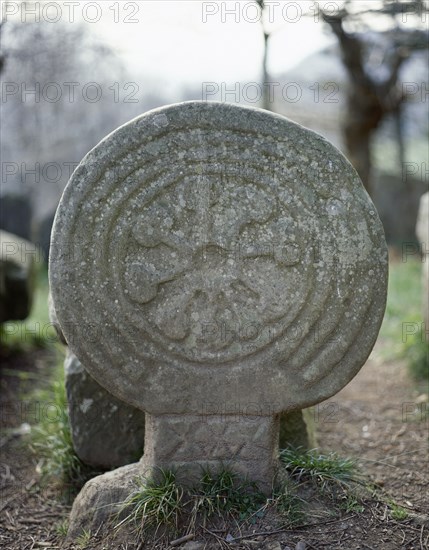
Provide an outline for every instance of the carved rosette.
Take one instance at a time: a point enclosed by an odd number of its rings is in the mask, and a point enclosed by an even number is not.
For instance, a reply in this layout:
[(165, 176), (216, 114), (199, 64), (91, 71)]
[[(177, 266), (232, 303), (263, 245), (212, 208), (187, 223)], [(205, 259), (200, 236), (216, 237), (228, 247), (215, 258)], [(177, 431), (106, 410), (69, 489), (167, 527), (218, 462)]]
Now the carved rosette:
[[(204, 401), (224, 399), (241, 401), (257, 391), (257, 400), (269, 403), (272, 412), (302, 407), (329, 397), (347, 383), (361, 367), (374, 343), (385, 307), (387, 259), (383, 230), (374, 207), (349, 163), (334, 147), (319, 136), (280, 117), (262, 111), (226, 105), (191, 102), (151, 112), (118, 129), (88, 154), (71, 178), (58, 209), (52, 241), (50, 279), (57, 313), (69, 344), (94, 377), (111, 392), (133, 404), (153, 412), (196, 412)], [(175, 399), (171, 384), (181, 396)]]

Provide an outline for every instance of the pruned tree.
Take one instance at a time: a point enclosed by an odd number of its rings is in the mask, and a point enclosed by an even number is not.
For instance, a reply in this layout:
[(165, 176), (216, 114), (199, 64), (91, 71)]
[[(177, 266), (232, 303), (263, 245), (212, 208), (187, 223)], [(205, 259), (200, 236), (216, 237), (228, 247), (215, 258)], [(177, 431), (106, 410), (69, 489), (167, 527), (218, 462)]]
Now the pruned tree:
[[(417, 28), (418, 18), (428, 9), (422, 0), (410, 2), (384, 0), (380, 8), (355, 10), (350, 0), (345, 2), (343, 7), (334, 14), (322, 12), (323, 19), (327, 23), (338, 40), (343, 64), (348, 74), (350, 84), (347, 93), (347, 106), (343, 126), (344, 139), (349, 158), (359, 174), (368, 192), (372, 193), (371, 176), (372, 161), (371, 154), (371, 143), (374, 133), (386, 116), (391, 115), (395, 118), (399, 152), (398, 157), (403, 164), (405, 155), (404, 149), (402, 112), (404, 103), (407, 97), (400, 85), (400, 70), (410, 57), (413, 51), (428, 48), (428, 32)], [(390, 28), (384, 31), (377, 31), (378, 41), (378, 72), (371, 67), (370, 56), (374, 48), (369, 31), (374, 19), (382, 16), (388, 16), (391, 20)], [(399, 20), (404, 18), (405, 13), (416, 19), (416, 27), (412, 28), (401, 25)]]
[(264, 43), (263, 53), (262, 68), (262, 77), (263, 103), (262, 107), (267, 110), (271, 110), (271, 106), (269, 96), (268, 88), (267, 84), (269, 83), (268, 60), (269, 43), (270, 35), (264, 23), (265, 0), (256, 0), (257, 3), (261, 11), (261, 18), (262, 28)]
[[(353, 0), (344, 0), (340, 5), (330, 2), (330, 7), (339, 6), (334, 12), (321, 10), (322, 19), (329, 27), (337, 39), (341, 54), (341, 58), (349, 78), (349, 85), (346, 96), (347, 107), (342, 127), (347, 154), (360, 176), (368, 192), (372, 192), (371, 178), (372, 162), (371, 147), (374, 134), (388, 116), (392, 116), (395, 124), (398, 146), (398, 159), (402, 166), (405, 158), (405, 150), (403, 134), (403, 108), (408, 95), (403, 92), (401, 84), (401, 69), (417, 50), (428, 49), (428, 33), (423, 22), (429, 10), (428, 3), (423, 0), (380, 0), (373, 3)], [(263, 92), (263, 109), (272, 110), (268, 85), (270, 78), (268, 67), (269, 45), (273, 30), (269, 31), (264, 18), (264, 11), (267, 7), (266, 0), (255, 0), (260, 9), (264, 44), (262, 66)], [(377, 21), (383, 17), (389, 19), (390, 25), (384, 22), (385, 30), (381, 31)], [(377, 48), (377, 68), (373, 64), (371, 58)], [(411, 24), (407, 25), (401, 24), (404, 20)], [(315, 17), (313, 8), (310, 17)]]

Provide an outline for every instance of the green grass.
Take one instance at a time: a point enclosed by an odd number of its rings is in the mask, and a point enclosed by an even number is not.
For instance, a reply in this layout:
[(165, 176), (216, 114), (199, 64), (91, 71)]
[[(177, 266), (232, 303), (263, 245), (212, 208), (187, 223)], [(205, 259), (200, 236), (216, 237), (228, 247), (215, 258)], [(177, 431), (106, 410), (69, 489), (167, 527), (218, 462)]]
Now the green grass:
[(339, 505), (340, 509), (344, 510), (345, 514), (354, 513), (363, 513), (365, 509), (360, 500), (356, 496), (352, 494), (344, 494), (343, 498), (340, 500)]
[(177, 529), (181, 510), (184, 503), (183, 499), (184, 495), (184, 491), (177, 482), (175, 472), (160, 469), (159, 474), (159, 479), (136, 478), (136, 489), (124, 502), (121, 506), (118, 514), (121, 515), (125, 512), (129, 511), (125, 518), (120, 521), (115, 527), (119, 527), (125, 524), (131, 524), (140, 532), (153, 527), (157, 527), (163, 525)]
[(32, 428), (32, 446), (37, 456), (43, 459), (42, 466), (42, 474), (47, 481), (54, 482), (61, 487), (67, 488), (73, 493), (77, 492), (85, 482), (99, 472), (82, 462), (76, 454), (73, 447), (64, 378), (64, 373), (62, 364), (63, 360), (62, 355), (52, 374), (52, 378), (47, 386), (32, 393), (31, 400), (44, 404), (38, 423)]
[[(290, 476), (297, 484), (310, 490), (310, 494), (313, 493), (315, 501), (319, 500), (318, 495), (325, 501), (329, 502), (328, 507), (324, 506), (333, 516), (352, 513), (362, 513), (365, 509), (364, 503), (370, 495), (369, 485), (358, 469), (354, 459), (340, 457), (335, 453), (322, 454), (316, 449), (304, 451), (300, 448), (290, 448), (281, 451), (280, 458)], [(295, 512), (299, 520), (300, 510), (299, 502)], [(309, 501), (303, 508), (308, 508)], [(301, 511), (301, 521), (304, 516)]]
[(267, 505), (267, 499), (258, 488), (256, 484), (242, 479), (236, 474), (226, 469), (222, 469), (219, 473), (215, 474), (208, 469), (202, 471), (202, 476), (199, 483), (194, 488), (185, 488), (180, 485), (175, 472), (159, 469), (155, 478), (140, 477), (136, 479), (136, 489), (120, 506), (117, 516), (124, 519), (117, 519), (116, 528), (129, 524), (140, 533), (144, 532), (151, 528), (157, 529), (162, 526), (178, 531), (179, 524), (187, 524), (186, 530), (195, 529), (197, 523), (205, 525), (209, 518), (233, 518), (238, 521), (260, 517)]
[(193, 496), (195, 513), (201, 514), (205, 517), (220, 516), (224, 514), (229, 514), (237, 517), (242, 520), (259, 509), (266, 499), (263, 494), (259, 491), (257, 484), (239, 478), (236, 474), (225, 468), (215, 475), (208, 469), (204, 471), (199, 484), (194, 490)]
[(392, 502), (390, 504), (390, 515), (394, 520), (398, 521), (402, 521), (406, 520), (409, 516), (409, 515), (408, 511), (404, 508)]
[(273, 490), (273, 504), (277, 511), (286, 520), (286, 526), (291, 528), (303, 524), (305, 521), (306, 516), (304, 511), (306, 504), (304, 500), (297, 495), (297, 487), (289, 482), (284, 482)]
[(67, 535), (68, 530), (69, 526), (69, 522), (68, 519), (64, 519), (56, 525), (55, 530), (56, 533), (61, 537), (65, 538)]
[(335, 485), (348, 488), (357, 483), (361, 483), (361, 478), (358, 473), (355, 459), (341, 458), (337, 454), (332, 452), (326, 455), (318, 453), (317, 450), (302, 451), (302, 449), (288, 448), (281, 451), (280, 457), (286, 469), (297, 482), (310, 480), (316, 484), (323, 491)]
[(427, 379), (429, 372), (429, 360), (428, 345), (422, 332), (422, 263), (409, 257), (407, 262), (394, 262), (390, 264), (389, 283), (389, 289), (385, 316), (381, 327), (380, 336), (384, 343), (382, 357), (385, 361), (398, 359), (405, 360), (412, 376), (417, 380)]
[(360, 512), (364, 509), (358, 497), (353, 493), (354, 485), (362, 483), (354, 461), (340, 458), (333, 453), (322, 455), (314, 451), (303, 452), (298, 449), (288, 449), (281, 452), (281, 459), (290, 476), (276, 485), (268, 497), (260, 491), (257, 484), (242, 478), (226, 468), (222, 468), (218, 473), (213, 473), (209, 470), (202, 471), (201, 479), (197, 485), (191, 488), (181, 486), (176, 473), (168, 470), (159, 470), (155, 478), (136, 478), (136, 488), (119, 507), (115, 527), (130, 526), (142, 535), (152, 527), (157, 532), (160, 527), (172, 528), (176, 532), (193, 532), (201, 525), (205, 527), (209, 519), (214, 520), (218, 519), (227, 520), (236, 525), (240, 522), (249, 525), (254, 524), (271, 510), (275, 512), (283, 528), (292, 528), (305, 523), (308, 504), (299, 494), (300, 487), (304, 484), (310, 482), (327, 496), (332, 504), (332, 486), (341, 490), (335, 495), (338, 501), (331, 512), (335, 513)]
[(76, 544), (79, 549), (84, 550), (88, 548), (92, 536), (90, 531), (86, 530), (84, 530), (81, 535), (78, 536), (76, 540)]

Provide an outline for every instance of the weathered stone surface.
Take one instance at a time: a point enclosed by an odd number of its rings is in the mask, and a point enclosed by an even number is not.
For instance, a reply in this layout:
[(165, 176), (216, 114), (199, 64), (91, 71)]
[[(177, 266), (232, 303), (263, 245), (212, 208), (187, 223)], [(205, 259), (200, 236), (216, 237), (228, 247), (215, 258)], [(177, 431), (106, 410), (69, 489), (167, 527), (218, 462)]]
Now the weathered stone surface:
[[(108, 469), (128, 464), (138, 459), (143, 454), (144, 444), (144, 413), (138, 409), (129, 406), (114, 397), (94, 380), (71, 351), (67, 350), (65, 362), (66, 387), (70, 410), (69, 417), (74, 448), (80, 459), (86, 463)], [(316, 447), (315, 436), (310, 409), (300, 410), (280, 415), (279, 448), (284, 448), (290, 445), (308, 449)], [(61, 342), (67, 345), (57, 318), (51, 294), (48, 297), (49, 317)], [(87, 414), (89, 403), (92, 409), (92, 414)]]
[(1, 252), (0, 261), (0, 323), (11, 320), (23, 320), (29, 315), (33, 299), (33, 295), (35, 284), (35, 273), (37, 260), (39, 256), (35, 245), (13, 234), (4, 231), (0, 231), (0, 248)]
[(198, 416), (189, 415), (155, 416), (146, 414), (146, 429), (145, 452), (141, 462), (148, 472), (155, 463), (159, 468), (179, 470), (182, 484), (194, 485), (200, 480), (203, 467), (208, 466), (213, 471), (225, 466), (259, 483), (262, 488), (269, 491), (278, 468), (278, 417), (260, 416), (235, 418), (218, 415)]
[(67, 341), (66, 341), (60, 325), (57, 317), (55, 308), (51, 293), (49, 291), (48, 298), (48, 309), (50, 322), (51, 322), (61, 343), (67, 346)]
[(429, 327), (429, 191), (421, 197), (417, 223), (416, 228), (416, 233), (422, 247), (423, 275), (423, 289), (422, 293), (423, 317), (425, 323), (426, 331)]
[(247, 405), (253, 395), (262, 415), (301, 408), (325, 399), (343, 387), (360, 368), (374, 344), (384, 310), (387, 260), (383, 231), (376, 212), (351, 165), (333, 146), (317, 135), (281, 117), (263, 111), (221, 104), (192, 102), (152, 111), (118, 129), (87, 155), (70, 180), (58, 208), (53, 235), (50, 280), (56, 308), (67, 341), (92, 375), (114, 394), (153, 414), (197, 414), (205, 402)]
[(111, 395), (90, 376), (74, 354), (68, 349), (64, 367), (71, 429), (74, 449), (81, 460), (88, 464), (107, 469), (125, 465), (139, 460), (143, 453), (145, 416), (142, 411), (130, 406)]
[(85, 157), (67, 185), (56, 215), (51, 246), (50, 280), (56, 311), (67, 342), (91, 374), (109, 393), (147, 412), (145, 454), (140, 466), (146, 473), (161, 464), (166, 467), (180, 462), (191, 479), (204, 461), (218, 466), (227, 455), (237, 470), (269, 487), (276, 472), (280, 414), (307, 407), (335, 394), (358, 372), (373, 347), (386, 305), (387, 253), (382, 227), (374, 207), (351, 165), (332, 145), (319, 136), (283, 118), (264, 111), (215, 103), (191, 102), (156, 110), (137, 118), (107, 137)]
[(113, 519), (118, 514), (119, 506), (135, 488), (135, 478), (141, 474), (139, 462), (131, 465), (124, 466), (112, 471), (96, 477), (87, 482), (82, 490), (74, 501), (70, 519), (70, 523), (68, 533), (69, 540), (75, 541), (77, 537), (85, 531), (91, 531), (94, 525), (99, 525)]

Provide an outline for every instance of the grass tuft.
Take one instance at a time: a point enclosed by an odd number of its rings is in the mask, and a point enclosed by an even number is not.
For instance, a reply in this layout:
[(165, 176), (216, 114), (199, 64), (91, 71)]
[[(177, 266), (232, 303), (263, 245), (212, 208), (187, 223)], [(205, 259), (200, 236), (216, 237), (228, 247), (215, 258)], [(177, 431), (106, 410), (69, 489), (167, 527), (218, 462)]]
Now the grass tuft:
[(140, 532), (152, 527), (158, 527), (163, 525), (177, 529), (181, 510), (183, 505), (184, 490), (178, 485), (175, 472), (168, 470), (160, 469), (158, 479), (141, 477), (136, 479), (137, 488), (122, 504), (118, 513), (118, 517), (124, 513), (129, 512), (115, 527), (119, 527), (125, 524), (131, 524)]
[(58, 535), (64, 539), (67, 535), (68, 530), (69, 526), (69, 522), (68, 519), (64, 519), (56, 525), (55, 530)]
[(227, 519), (254, 524), (270, 510), (282, 517), (283, 525), (291, 528), (305, 523), (307, 503), (299, 494), (299, 488), (310, 482), (314, 490), (320, 491), (334, 501), (336, 511), (363, 512), (364, 508), (359, 498), (354, 492), (355, 484), (364, 484), (357, 471), (355, 460), (341, 458), (333, 452), (323, 456), (315, 450), (305, 451), (289, 448), (280, 452), (281, 459), (290, 476), (274, 488), (272, 494), (268, 497), (261, 492), (256, 483), (243, 479), (226, 468), (214, 474), (210, 469), (203, 470), (199, 483), (194, 488), (182, 488), (178, 482), (176, 473), (168, 470), (161, 470), (152, 478), (136, 478), (136, 490), (121, 504), (116, 519), (116, 528), (128, 525), (133, 527), (141, 534), (154, 527), (156, 531), (162, 526), (178, 530), (179, 524), (185, 532), (194, 532), (199, 524), (205, 526), (208, 519)]
[(84, 530), (81, 535), (78, 536), (76, 540), (76, 544), (79, 549), (84, 550), (88, 548), (92, 536), (90, 531), (88, 530)]
[(390, 510), (390, 514), (391, 518), (397, 521), (402, 521), (406, 520), (409, 516), (409, 515), (408, 511), (404, 508), (398, 505), (392, 501), (389, 502)]
[(285, 518), (287, 527), (293, 528), (294, 527), (303, 524), (306, 516), (304, 510), (306, 502), (296, 494), (297, 488), (288, 483), (284, 483), (273, 491), (273, 503), (279, 514)]
[(203, 471), (203, 475), (197, 488), (195, 488), (191, 497), (194, 502), (193, 510), (195, 514), (200, 514), (206, 518), (211, 517), (215, 515), (220, 516), (224, 514), (232, 515), (242, 520), (258, 510), (263, 503), (265, 502), (266, 498), (259, 489), (256, 483), (240, 479), (238, 475), (225, 468), (218, 473), (214, 474), (208, 469)]
[(288, 448), (281, 451), (280, 457), (285, 467), (298, 482), (311, 480), (324, 491), (331, 488), (335, 485), (345, 488), (350, 488), (352, 484), (360, 483), (362, 482), (357, 472), (356, 460), (348, 458), (341, 458), (337, 454), (332, 452), (326, 455), (318, 453), (315, 449), (307, 451), (297, 448)]

